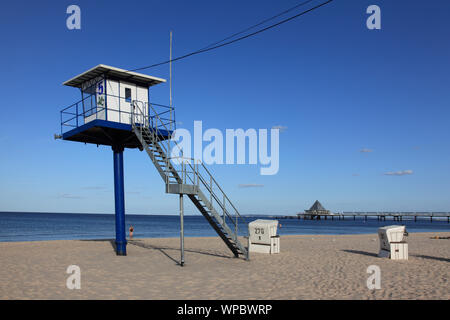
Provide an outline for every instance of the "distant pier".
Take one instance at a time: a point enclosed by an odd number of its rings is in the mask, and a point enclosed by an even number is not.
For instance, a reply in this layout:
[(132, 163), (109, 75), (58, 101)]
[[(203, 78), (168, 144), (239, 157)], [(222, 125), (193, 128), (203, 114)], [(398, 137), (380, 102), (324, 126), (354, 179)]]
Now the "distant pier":
[(391, 220), (395, 221), (412, 220), (416, 222), (420, 219), (420, 220), (429, 219), (432, 223), (434, 218), (447, 218), (447, 222), (450, 223), (450, 212), (344, 212), (340, 213), (319, 214), (301, 213), (294, 216), (278, 216), (274, 218), (279, 219), (292, 219), (315, 220), (328, 220), (326, 219), (335, 220), (340, 220), (351, 219), (356, 220), (357, 218), (364, 219), (366, 222), (369, 217), (377, 218), (378, 221), (382, 221)]

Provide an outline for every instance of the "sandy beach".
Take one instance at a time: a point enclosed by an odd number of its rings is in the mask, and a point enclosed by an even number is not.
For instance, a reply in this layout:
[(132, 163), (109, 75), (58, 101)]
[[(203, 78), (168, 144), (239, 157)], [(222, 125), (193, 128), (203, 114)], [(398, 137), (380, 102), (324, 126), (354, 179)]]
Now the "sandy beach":
[[(234, 258), (219, 238), (185, 238), (186, 264), (183, 268), (177, 265), (180, 256), (179, 239), (137, 239), (129, 242), (127, 257), (116, 256), (110, 240), (80, 240), (29, 242), (0, 242), (0, 299), (240, 299), (444, 299), (450, 299), (450, 239), (429, 239), (435, 236), (450, 236), (450, 232), (434, 233), (411, 233), (407, 239), (409, 244), (409, 261), (396, 261), (377, 257), (379, 245), (377, 234), (329, 236), (325, 235), (283, 236), (281, 240), (281, 253), (276, 255), (252, 254), (250, 261)], [(69, 276), (66, 272), (68, 265), (78, 265), (81, 270), (81, 290), (69, 290), (66, 286), (66, 281)], [(381, 290), (368, 290), (366, 283), (369, 275), (366, 268), (371, 265), (379, 266), (381, 271)]]

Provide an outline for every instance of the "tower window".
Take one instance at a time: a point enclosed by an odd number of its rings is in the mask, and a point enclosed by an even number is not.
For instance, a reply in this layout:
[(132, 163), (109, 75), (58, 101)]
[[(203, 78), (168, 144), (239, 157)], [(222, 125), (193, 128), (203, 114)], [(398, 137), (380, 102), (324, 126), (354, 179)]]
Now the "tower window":
[(125, 88), (125, 101), (127, 102), (131, 102), (131, 89), (129, 88)]

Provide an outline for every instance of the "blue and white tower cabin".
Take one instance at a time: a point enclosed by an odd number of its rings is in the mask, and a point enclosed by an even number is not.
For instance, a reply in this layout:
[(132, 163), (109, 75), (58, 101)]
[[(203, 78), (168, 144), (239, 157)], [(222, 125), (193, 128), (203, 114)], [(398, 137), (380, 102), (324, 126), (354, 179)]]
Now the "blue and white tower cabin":
[[(124, 148), (138, 148), (142, 150), (142, 144), (133, 131), (133, 125), (144, 126), (150, 129), (159, 124), (158, 134), (159, 140), (168, 139), (174, 127), (174, 118), (173, 108), (161, 105), (150, 105), (150, 87), (166, 81), (162, 79), (101, 64), (63, 83), (65, 85), (80, 89), (81, 100), (61, 111), (61, 139), (66, 140), (101, 145), (111, 146), (113, 151), (116, 229), (116, 254), (121, 255), (126, 255), (125, 215), (123, 154)], [(157, 115), (158, 121), (154, 120)]]
[[(81, 100), (61, 111), (61, 128), (62, 138), (66, 140), (113, 146), (118, 142), (124, 147), (129, 148), (141, 147), (131, 131), (132, 120), (142, 123), (146, 120), (150, 120), (151, 114), (149, 103), (150, 99), (150, 87), (167, 81), (163, 79), (104, 65), (99, 65), (63, 83), (62, 84), (80, 89)], [(167, 107), (167, 125), (171, 126), (173, 122), (170, 118), (174, 111)], [(157, 108), (165, 106), (153, 104)], [(131, 119), (134, 114), (135, 119)]]

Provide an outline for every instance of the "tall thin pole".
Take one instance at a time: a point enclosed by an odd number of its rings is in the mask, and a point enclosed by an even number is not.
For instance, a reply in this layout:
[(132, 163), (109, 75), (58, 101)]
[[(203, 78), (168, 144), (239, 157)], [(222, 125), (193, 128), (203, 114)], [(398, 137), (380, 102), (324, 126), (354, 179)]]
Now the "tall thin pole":
[(184, 226), (183, 213), (184, 215), (183, 208), (183, 194), (180, 194), (180, 237), (181, 255), (181, 260), (180, 265), (183, 266), (184, 266)]
[[(172, 35), (172, 31), (170, 31), (170, 45), (169, 74), (169, 99), (170, 119), (170, 125), (169, 127), (171, 132), (169, 132), (170, 136), (173, 129), (173, 112), (172, 107), (173, 109), (172, 102), (172, 40), (173, 36)], [(171, 153), (171, 141), (169, 138), (168, 145), (168, 153), (169, 151), (168, 157), (168, 161), (170, 161)], [(166, 165), (168, 168), (168, 163)]]
[(169, 99), (170, 113), (170, 128), (172, 131), (172, 42), (173, 34), (171, 30), (170, 32), (170, 57), (169, 62), (170, 60), (169, 67), (169, 85), (170, 95)]

